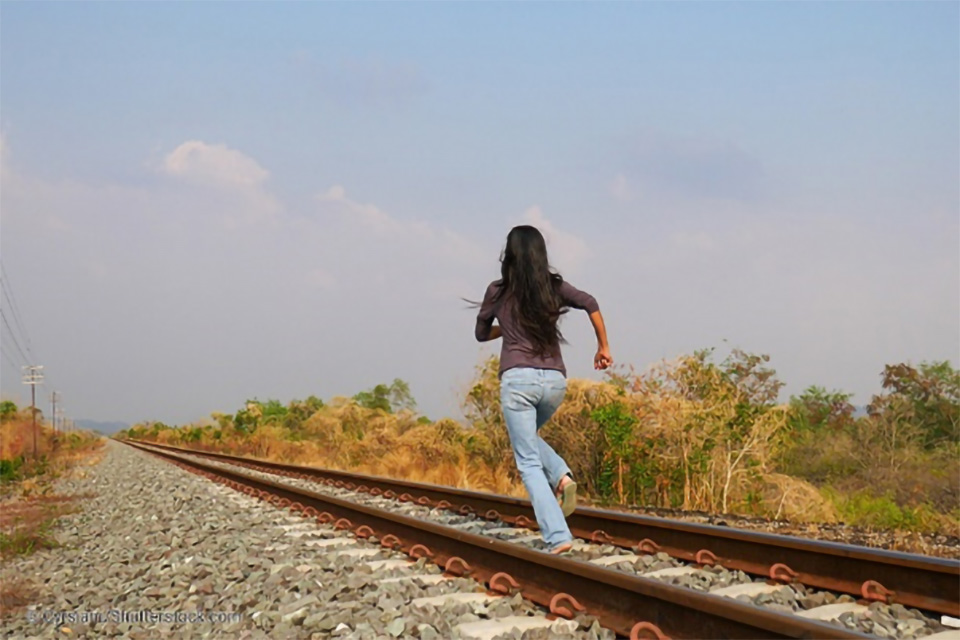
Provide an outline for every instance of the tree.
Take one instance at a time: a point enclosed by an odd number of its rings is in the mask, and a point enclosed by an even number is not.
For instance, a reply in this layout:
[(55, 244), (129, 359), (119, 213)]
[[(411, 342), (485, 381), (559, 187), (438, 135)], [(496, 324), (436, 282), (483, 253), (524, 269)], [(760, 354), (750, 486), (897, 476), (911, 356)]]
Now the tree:
[(409, 384), (397, 377), (390, 385), (378, 384), (372, 389), (355, 394), (354, 399), (359, 405), (368, 409), (381, 410), (390, 413), (403, 409), (415, 410), (416, 403), (410, 391)]
[(657, 366), (645, 375), (636, 377), (630, 385), (639, 420), (637, 438), (642, 441), (657, 440), (659, 445), (655, 464), (663, 465), (646, 473), (662, 473), (682, 488), (682, 500), (677, 502), (685, 509), (727, 510), (733, 502), (754, 500), (762, 486), (763, 475), (780, 443), (786, 424), (786, 410), (774, 404), (782, 384), (776, 377), (774, 370), (766, 366), (769, 356), (749, 354), (736, 348), (720, 365), (710, 360), (713, 349), (706, 349)]
[(16, 404), (11, 401), (8, 400), (0, 402), (0, 420), (7, 420), (17, 416), (18, 410)]
[(225, 430), (233, 426), (233, 416), (229, 414), (225, 414), (220, 412), (213, 412), (211, 415), (212, 419), (215, 420), (221, 430)]
[(791, 412), (788, 420), (788, 424), (792, 431), (818, 431), (826, 426), (834, 430), (838, 430), (850, 425), (853, 420), (854, 407), (849, 401), (853, 394), (838, 391), (828, 392), (822, 387), (810, 386), (799, 396), (792, 397), (790, 401)]
[(868, 408), (870, 416), (878, 416), (892, 406), (896, 406), (898, 415), (904, 412), (904, 403), (910, 407), (912, 419), (923, 435), (925, 445), (931, 447), (945, 441), (956, 442), (960, 436), (960, 372), (953, 369), (948, 361), (930, 363), (924, 362), (916, 367), (903, 363), (885, 366), (882, 376), (882, 385), (887, 394), (875, 396)]
[(234, 425), (237, 430), (243, 433), (253, 433), (259, 425), (262, 415), (262, 408), (260, 404), (257, 400), (248, 401), (245, 408), (237, 412), (234, 418)]
[(288, 412), (287, 407), (282, 404), (279, 400), (273, 399), (269, 399), (265, 402), (259, 403), (262, 416), (261, 420), (265, 424), (273, 424), (282, 423)]
[(304, 401), (294, 400), (289, 403), (286, 415), (283, 422), (284, 426), (292, 430), (297, 430), (315, 413), (324, 406), (323, 401), (315, 396), (311, 395)]

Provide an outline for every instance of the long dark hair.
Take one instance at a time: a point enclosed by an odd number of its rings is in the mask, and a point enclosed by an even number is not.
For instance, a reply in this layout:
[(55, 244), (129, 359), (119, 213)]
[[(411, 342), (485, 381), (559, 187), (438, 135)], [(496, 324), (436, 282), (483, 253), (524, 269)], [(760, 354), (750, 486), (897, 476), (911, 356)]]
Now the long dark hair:
[(565, 312), (559, 292), (559, 288), (563, 281), (562, 276), (551, 269), (549, 265), (545, 240), (540, 231), (533, 226), (522, 225), (512, 228), (508, 235), (505, 248), (501, 255), (501, 267), (502, 285), (495, 300), (500, 300), (509, 297), (514, 305), (514, 314), (521, 329), (529, 339), (537, 354), (542, 356), (554, 354), (559, 350), (559, 344), (566, 342), (558, 326), (558, 319)]

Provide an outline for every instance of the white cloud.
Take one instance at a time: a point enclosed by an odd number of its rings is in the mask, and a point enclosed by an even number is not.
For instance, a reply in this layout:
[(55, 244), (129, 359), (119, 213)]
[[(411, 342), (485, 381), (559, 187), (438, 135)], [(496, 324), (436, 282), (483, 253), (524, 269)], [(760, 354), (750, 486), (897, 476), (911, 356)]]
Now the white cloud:
[(168, 174), (206, 185), (252, 187), (262, 184), (270, 174), (249, 156), (220, 144), (209, 144), (194, 139), (181, 144), (164, 158), (163, 169)]
[(239, 201), (211, 205), (210, 209), (226, 212), (221, 216), (226, 227), (231, 229), (273, 217), (281, 211), (282, 207), (276, 198), (266, 190), (265, 183), (270, 174), (257, 161), (241, 152), (221, 144), (210, 144), (196, 139), (181, 144), (164, 157), (161, 169), (166, 174), (196, 185), (209, 188), (227, 197), (240, 197)]
[(332, 205), (338, 212), (345, 215), (347, 224), (358, 222), (364, 227), (372, 230), (379, 236), (386, 238), (392, 242), (411, 247), (416, 246), (421, 250), (432, 255), (438, 254), (458, 262), (476, 262), (483, 259), (483, 255), (477, 245), (471, 240), (449, 229), (439, 228), (422, 220), (404, 220), (391, 216), (375, 205), (361, 203), (348, 197), (346, 190), (342, 185), (334, 185), (316, 198), (323, 204)]
[(591, 254), (584, 240), (572, 233), (560, 230), (545, 216), (539, 206), (531, 206), (523, 215), (522, 219), (524, 223), (537, 227), (544, 236), (547, 243), (551, 264), (559, 269), (577, 271), (582, 265), (585, 259)]
[(325, 193), (318, 195), (318, 201), (326, 203), (332, 203), (339, 206), (341, 210), (352, 214), (366, 226), (371, 228), (380, 233), (402, 231), (403, 225), (383, 212), (377, 207), (371, 204), (361, 204), (347, 197), (345, 188), (339, 185), (333, 185)]

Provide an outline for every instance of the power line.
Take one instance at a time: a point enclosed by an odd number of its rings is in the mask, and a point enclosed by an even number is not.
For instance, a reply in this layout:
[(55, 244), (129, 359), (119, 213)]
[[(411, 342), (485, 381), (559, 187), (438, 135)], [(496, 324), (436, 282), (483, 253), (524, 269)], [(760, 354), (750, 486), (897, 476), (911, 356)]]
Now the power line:
[[(26, 346), (26, 352), (23, 348), (2, 306), (0, 306), (0, 318), (7, 331), (0, 331), (0, 337), (8, 335), (7, 348), (3, 350), (4, 359), (13, 366), (17, 366), (12, 360), (8, 341), (12, 342), (23, 363), (20, 369), (30, 372), (24, 375), (24, 383), (31, 386), (31, 392), (34, 417), (34, 430), (36, 430), (35, 392), (36, 384), (43, 384), (44, 375), (38, 372), (44, 368), (36, 365), (37, 359), (32, 349), (32, 342), (29, 334), (26, 330), (17, 302), (4, 265), (0, 259), (0, 288), (2, 296), (10, 310), (10, 315), (13, 319), (13, 323), (20, 332), (20, 337)], [(34, 455), (36, 455), (36, 431), (34, 437)], [(54, 409), (54, 425), (56, 425), (56, 409)]]
[(0, 330), (0, 347), (7, 353), (17, 357), (19, 361), (17, 364), (18, 368), (22, 364), (29, 364), (29, 362), (20, 358), (16, 348), (11, 345), (12, 338), (7, 339), (8, 332)]
[(8, 331), (7, 335), (12, 339), (14, 344), (22, 357), (25, 363), (30, 363), (30, 359), (26, 357), (24, 352), (16, 338), (16, 337), (11, 328), (6, 316), (3, 312), (2, 308), (0, 308), (0, 318), (2, 318), (2, 323), (7, 327)]
[(0, 260), (0, 289), (2, 289), (3, 295), (7, 301), (11, 308), (14, 321), (26, 343), (27, 347), (27, 351), (33, 358), (32, 345), (29, 335), (25, 329), (22, 321), (9, 278)]
[(0, 352), (3, 356), (3, 360), (11, 365), (15, 369), (19, 371), (23, 366), (27, 366), (18, 358), (15, 355), (11, 356), (12, 350), (6, 348), (6, 345), (3, 345), (3, 348)]
[(23, 365), (13, 362), (12, 360), (5, 350), (0, 350), (0, 354), (9, 364), (15, 368), (19, 368)]

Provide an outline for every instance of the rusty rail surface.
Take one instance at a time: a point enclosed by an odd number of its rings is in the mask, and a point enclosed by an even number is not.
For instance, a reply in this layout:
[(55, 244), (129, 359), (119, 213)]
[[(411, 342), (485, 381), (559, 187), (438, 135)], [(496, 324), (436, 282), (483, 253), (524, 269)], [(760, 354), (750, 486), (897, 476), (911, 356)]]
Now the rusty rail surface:
[[(701, 564), (714, 564), (784, 582), (798, 582), (811, 587), (849, 594), (868, 600), (877, 600), (960, 617), (960, 561), (831, 542), (666, 519), (642, 515), (580, 507), (567, 519), (571, 532), (578, 538), (615, 545), (645, 553), (664, 552), (675, 558)], [(499, 519), (518, 526), (537, 527), (529, 500), (499, 495), (315, 467), (295, 465), (145, 442), (149, 446), (236, 463), (272, 473), (320, 480), (334, 485), (377, 493), (405, 496), (422, 503)]]
[(869, 636), (827, 623), (779, 613), (743, 603), (588, 564), (433, 523), (259, 478), (239, 471), (212, 466), (174, 452), (127, 441), (130, 445), (251, 495), (352, 532), (359, 537), (376, 536), (384, 547), (402, 551), (414, 558), (425, 556), (452, 575), (467, 575), (488, 585), (491, 591), (505, 594), (516, 593), (547, 608), (555, 615), (571, 618), (582, 611), (597, 618), (600, 624), (623, 636), (671, 638), (865, 638)]

